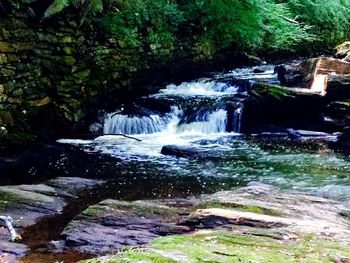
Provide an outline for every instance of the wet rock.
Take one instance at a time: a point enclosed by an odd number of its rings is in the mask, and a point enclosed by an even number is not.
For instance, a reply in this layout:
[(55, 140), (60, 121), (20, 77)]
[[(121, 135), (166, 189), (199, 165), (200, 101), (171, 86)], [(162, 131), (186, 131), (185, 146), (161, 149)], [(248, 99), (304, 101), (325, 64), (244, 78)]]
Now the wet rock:
[(301, 130), (287, 129), (288, 136), (293, 139), (300, 139), (305, 138), (303, 139), (314, 138), (321, 139), (327, 141), (336, 141), (339, 134), (335, 133), (336, 134), (332, 134), (324, 132), (315, 131), (305, 130)]
[[(12, 242), (1, 240), (0, 241), (0, 256), (3, 254), (7, 254), (6, 259), (10, 260), (8, 261), (11, 262), (17, 262), (18, 259), (25, 254), (29, 249), (26, 245)], [(1, 237), (1, 233), (0, 235)]]
[(326, 185), (328, 186), (321, 187), (317, 189), (312, 192), (314, 194), (323, 197), (338, 200), (349, 200), (350, 196), (350, 186), (344, 185)]
[[(326, 240), (335, 244), (339, 243), (341, 247), (350, 245), (350, 232), (347, 222), (341, 212), (347, 209), (339, 202), (305, 194), (293, 192), (280, 191), (269, 185), (253, 182), (244, 187), (231, 191), (223, 191), (210, 195), (203, 196), (198, 200), (194, 201), (185, 209), (181, 211), (168, 202), (163, 200), (126, 202), (111, 200), (106, 200), (97, 205), (92, 206), (74, 219), (62, 233), (67, 246), (82, 251), (88, 251), (97, 254), (112, 253), (116, 250), (129, 245), (144, 245), (157, 236), (175, 233), (181, 233), (192, 230), (190, 234), (183, 236), (171, 236), (155, 240), (143, 250), (155, 257), (163, 255), (162, 261), (174, 259), (173, 255), (180, 256), (187, 262), (191, 262), (191, 258), (186, 258), (182, 253), (187, 253), (191, 249), (195, 249), (197, 255), (202, 243), (206, 240), (210, 243), (202, 249), (199, 255), (220, 255), (229, 256), (222, 248), (230, 243), (235, 247), (241, 244), (245, 247), (252, 245), (255, 250), (257, 242), (261, 242), (258, 247), (266, 242), (270, 245), (272, 240), (278, 244), (289, 244), (283, 257), (295, 251), (289, 245), (299, 246), (298, 242), (305, 243), (309, 247), (313, 239), (317, 241)], [(130, 257), (135, 254), (129, 251), (123, 256)], [(185, 239), (187, 244), (176, 248), (177, 244), (182, 244)], [(211, 250), (216, 243), (220, 249)], [(163, 251), (172, 250), (171, 256)], [(306, 255), (304, 249), (298, 257)], [(321, 250), (325, 249), (325, 244), (320, 244)], [(189, 202), (179, 202), (180, 206)], [(255, 241), (247, 242), (251, 237)], [(158, 242), (159, 246), (151, 247)], [(247, 254), (251, 254), (250, 246)], [(163, 233), (165, 224), (167, 230)], [(184, 228), (177, 228), (180, 224)]]
[(180, 226), (176, 224), (179, 214), (183, 213), (183, 209), (170, 206), (165, 201), (141, 201), (127, 202), (108, 199), (96, 205), (90, 207), (79, 215), (72, 221), (68, 225), (62, 233), (65, 247), (72, 248), (81, 252), (87, 252), (98, 255), (115, 252), (126, 246), (138, 246), (146, 244), (159, 236), (188, 232), (189, 228), (185, 226)]
[(218, 192), (203, 199), (195, 206), (200, 208), (192, 213), (188, 219), (184, 218), (183, 225), (189, 219), (192, 224), (197, 221), (199, 225), (205, 225), (207, 222), (209, 228), (217, 227), (239, 225), (260, 228), (272, 228), (271, 231), (275, 228), (279, 230), (305, 234), (310, 233), (322, 236), (331, 236), (340, 240), (345, 240), (350, 241), (349, 237), (350, 231), (346, 222), (343, 221), (339, 213), (347, 209), (341, 203), (319, 197), (290, 192), (283, 192), (268, 185), (253, 182), (246, 187), (240, 188), (234, 191), (226, 191)]
[[(66, 177), (53, 179), (41, 184), (9, 186), (0, 186), (0, 214), (11, 216), (14, 220), (14, 226), (19, 234), (23, 234), (24, 242), (26, 239), (26, 228), (33, 226), (42, 218), (60, 214), (68, 203), (70, 201), (78, 197), (81, 192), (90, 190), (102, 184), (104, 181), (79, 178)], [(8, 238), (8, 233), (0, 231), (0, 242), (3, 242), (4, 246), (0, 246), (0, 251), (9, 253), (15, 255), (22, 255), (26, 250), (26, 246), (21, 244), (13, 243), (7, 243)], [(2, 247), (8, 248), (5, 251)]]
[(294, 62), (296, 63), (279, 65), (275, 67), (275, 71), (281, 84), (281, 85), (291, 87), (299, 86), (301, 84), (302, 80), (302, 76), (300, 66), (300, 62)]
[[(342, 75), (328, 75), (327, 94), (329, 94), (332, 98), (333, 99), (340, 99), (349, 98), (350, 96), (350, 74), (342, 74)], [(349, 73), (350, 73), (350, 69), (349, 68)]]
[[(324, 113), (327, 103), (325, 97), (315, 94), (299, 92), (299, 90), (271, 85), (261, 84), (255, 84), (251, 91), (249, 93), (250, 97), (244, 102), (244, 107), (241, 127), (241, 132), (246, 133), (258, 133), (271, 131), (268, 127), (275, 126), (283, 128), (297, 127), (300, 129), (315, 129), (311, 127), (318, 127), (321, 131), (324, 124), (323, 111)], [(309, 106), (313, 104), (313, 108)]]
[(209, 156), (207, 152), (207, 151), (198, 147), (192, 146), (169, 145), (168, 145), (164, 146), (163, 146), (161, 150), (161, 154), (174, 156), (178, 157), (197, 158), (202, 158), (207, 157)]

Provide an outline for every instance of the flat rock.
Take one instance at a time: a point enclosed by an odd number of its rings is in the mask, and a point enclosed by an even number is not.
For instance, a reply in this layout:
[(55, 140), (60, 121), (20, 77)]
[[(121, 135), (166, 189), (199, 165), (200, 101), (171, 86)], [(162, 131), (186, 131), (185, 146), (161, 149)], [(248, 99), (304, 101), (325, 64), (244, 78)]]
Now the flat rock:
[(257, 183), (251, 183), (247, 186), (233, 191), (223, 191), (210, 195), (205, 195), (198, 199), (189, 200), (185, 199), (141, 201), (126, 202), (108, 199), (96, 205), (91, 206), (71, 221), (61, 234), (62, 239), (60, 249), (72, 249), (97, 255), (103, 255), (117, 252), (128, 246), (144, 246), (157, 237), (161, 236), (186, 233), (190, 231), (194, 233), (211, 229), (223, 229), (239, 235), (249, 233), (266, 236), (276, 239), (291, 239), (309, 234), (317, 237), (348, 242), (350, 241), (350, 232), (349, 223), (343, 218), (348, 217), (348, 209), (339, 202), (315, 196), (292, 192), (280, 191), (268, 185)]
[(315, 195), (320, 196), (326, 198), (342, 200), (349, 200), (350, 196), (350, 186), (346, 185), (327, 185), (317, 189), (312, 192)]
[[(80, 192), (91, 189), (100, 185), (104, 182), (103, 181), (72, 177), (65, 177), (53, 179), (41, 184), (8, 186), (0, 186), (0, 214), (10, 216), (14, 219), (14, 226), (18, 233), (21, 233), (27, 227), (34, 225), (40, 219), (49, 216), (60, 214), (71, 199), (77, 198)], [(26, 250), (26, 246), (22, 244), (6, 242), (9, 240), (9, 234), (5, 228), (0, 233), (0, 241), (2, 245), (0, 248), (0, 252), (9, 254), (15, 256), (23, 255)]]
[[(350, 241), (350, 233), (349, 222), (343, 220), (341, 214), (348, 210), (339, 202), (315, 196), (307, 195), (299, 193), (280, 191), (270, 186), (258, 183), (251, 183), (246, 187), (240, 188), (234, 191), (224, 191), (216, 193), (207, 197), (197, 204), (201, 209), (193, 212), (189, 217), (192, 222), (197, 221), (203, 223), (208, 222), (208, 218), (217, 218), (226, 219), (227, 224), (231, 224), (259, 227), (275, 227), (282, 228), (286, 231), (296, 233), (311, 234), (336, 238), (338, 240), (343, 240)], [(219, 209), (211, 209), (216, 206), (222, 207)]]
[(64, 247), (73, 248), (81, 252), (86, 252), (97, 255), (115, 252), (126, 246), (136, 246), (145, 245), (157, 237), (167, 235), (187, 232), (191, 229), (186, 226), (181, 226), (177, 224), (179, 214), (183, 213), (186, 209), (178, 207), (178, 203), (188, 207), (188, 199), (184, 202), (175, 202), (172, 200), (168, 202), (164, 200), (152, 201), (140, 201), (128, 202), (108, 199), (96, 205), (91, 206), (79, 215), (67, 225), (62, 234), (64, 241)]

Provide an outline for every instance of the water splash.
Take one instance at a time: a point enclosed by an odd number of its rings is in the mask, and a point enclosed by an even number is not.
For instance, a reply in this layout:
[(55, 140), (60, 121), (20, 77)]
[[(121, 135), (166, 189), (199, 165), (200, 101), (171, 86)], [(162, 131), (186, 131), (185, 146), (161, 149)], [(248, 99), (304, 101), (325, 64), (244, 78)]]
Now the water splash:
[(217, 96), (230, 95), (234, 94), (238, 92), (239, 87), (230, 85), (226, 83), (213, 81), (210, 81), (203, 79), (195, 82), (185, 82), (179, 85), (172, 84), (165, 87), (165, 89), (161, 89), (158, 94), (153, 95), (156, 97), (167, 95), (178, 96)]
[(219, 110), (212, 112), (205, 112), (204, 114), (196, 116), (196, 121), (179, 125), (178, 129), (178, 132), (185, 132), (200, 133), (207, 134), (218, 133), (222, 133), (226, 131), (227, 119), (227, 114), (226, 110), (220, 109)]
[(114, 113), (108, 114), (105, 120), (104, 125), (104, 134), (134, 134), (150, 134), (160, 132), (168, 128), (169, 123), (173, 124), (178, 119), (178, 115), (183, 113), (176, 107), (172, 107), (172, 111), (169, 113), (162, 116), (157, 114), (152, 114), (148, 116), (130, 116), (123, 114), (118, 113)]

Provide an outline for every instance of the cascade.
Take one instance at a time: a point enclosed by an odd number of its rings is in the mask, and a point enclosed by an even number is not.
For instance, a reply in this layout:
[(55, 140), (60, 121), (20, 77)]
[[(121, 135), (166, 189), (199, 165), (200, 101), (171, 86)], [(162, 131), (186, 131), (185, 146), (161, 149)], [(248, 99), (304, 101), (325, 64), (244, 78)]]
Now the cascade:
[(158, 132), (162, 131), (166, 128), (173, 116), (172, 113), (161, 116), (157, 114), (152, 114), (148, 116), (130, 116), (123, 114), (117, 114), (113, 113), (106, 116), (104, 124), (104, 134), (116, 134), (120, 133), (125, 134), (149, 134)]

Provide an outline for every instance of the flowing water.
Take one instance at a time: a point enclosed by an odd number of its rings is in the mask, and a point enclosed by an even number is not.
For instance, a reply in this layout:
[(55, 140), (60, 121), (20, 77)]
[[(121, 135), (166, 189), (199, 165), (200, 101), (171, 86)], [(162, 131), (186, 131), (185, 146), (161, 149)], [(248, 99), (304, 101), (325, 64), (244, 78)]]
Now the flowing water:
[[(123, 161), (124, 174), (132, 176), (136, 169), (138, 173), (150, 176), (164, 174), (174, 182), (180, 180), (189, 181), (195, 178), (201, 186), (200, 193), (211, 192), (220, 189), (228, 189), (246, 184), (251, 181), (259, 181), (285, 188), (334, 196), (341, 199), (350, 199), (350, 194), (346, 194), (350, 188), (350, 163), (347, 158), (328, 149), (326, 145), (314, 143), (291, 143), (288, 138), (265, 140), (240, 134), (244, 109), (242, 101), (251, 83), (261, 81), (276, 84), (278, 81), (271, 66), (265, 66), (262, 73), (254, 73), (254, 68), (239, 69), (223, 74), (215, 75), (209, 79), (202, 79), (177, 85), (168, 85), (157, 93), (143, 99), (141, 105), (134, 105), (134, 112), (122, 108), (108, 114), (104, 118), (104, 135), (92, 140), (76, 140), (62, 139), (58, 142), (76, 145), (85, 151), (91, 153), (101, 153)], [(160, 154), (164, 145), (173, 145), (193, 151), (193, 156), (185, 158)], [(146, 109), (149, 101), (168, 106), (156, 111), (154, 106)], [(133, 135), (133, 139), (114, 135), (113, 134)], [(189, 185), (188, 193), (198, 193)]]
[[(86, 208), (107, 198), (127, 200), (197, 196), (201, 194), (230, 189), (255, 181), (271, 184), (281, 188), (305, 191), (350, 202), (350, 162), (348, 158), (329, 149), (326, 142), (291, 140), (284, 134), (267, 134), (249, 135), (241, 134), (244, 115), (244, 102), (252, 83), (259, 81), (278, 84), (277, 77), (274, 73), (272, 66), (265, 66), (260, 74), (253, 68), (237, 69), (227, 73), (215, 75), (211, 78), (197, 80), (176, 85), (168, 85), (155, 94), (140, 99), (135, 102), (105, 114), (102, 121), (104, 135), (91, 140), (77, 139), (59, 139), (58, 143), (76, 146), (80, 150), (70, 155), (65, 155), (55, 164), (55, 175), (103, 178), (107, 182), (92, 191), (84, 192), (64, 209), (60, 215), (44, 218), (24, 232), (30, 234), (23, 241), (31, 248), (23, 262), (53, 262), (60, 259), (69, 262), (89, 257), (70, 250), (60, 254), (47, 249), (53, 240), (60, 240), (60, 234), (69, 221)], [(170, 146), (186, 152), (186, 158), (161, 154), (162, 146)], [(91, 125), (94, 131), (101, 125), (96, 123)], [(45, 170), (49, 165), (40, 164)], [(69, 160), (71, 165), (66, 165)]]

